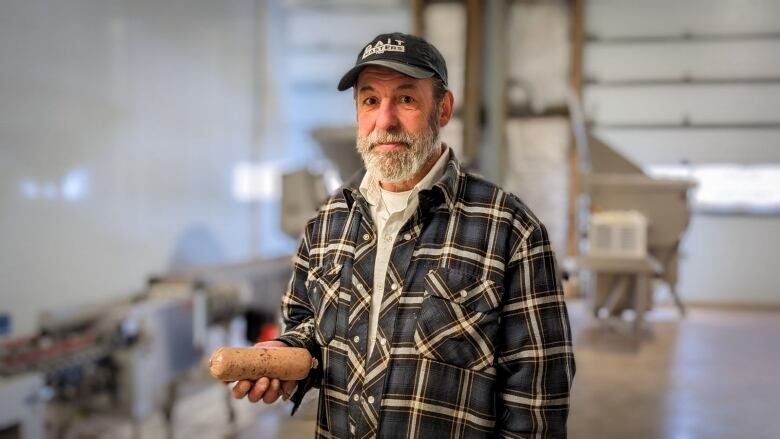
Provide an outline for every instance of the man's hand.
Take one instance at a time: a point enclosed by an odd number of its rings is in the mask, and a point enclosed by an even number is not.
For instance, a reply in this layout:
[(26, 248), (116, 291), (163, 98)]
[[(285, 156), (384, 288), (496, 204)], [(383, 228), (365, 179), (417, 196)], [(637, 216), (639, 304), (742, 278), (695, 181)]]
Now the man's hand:
[[(297, 386), (297, 381), (281, 381), (277, 379), (272, 380), (266, 377), (262, 377), (256, 381), (246, 380), (237, 381), (232, 390), (232, 394), (235, 399), (241, 399), (247, 396), (250, 402), (255, 403), (261, 400), (269, 404), (275, 402), (281, 395), (287, 400)], [(255, 344), (255, 347), (288, 347), (286, 343), (279, 341), (267, 341)]]

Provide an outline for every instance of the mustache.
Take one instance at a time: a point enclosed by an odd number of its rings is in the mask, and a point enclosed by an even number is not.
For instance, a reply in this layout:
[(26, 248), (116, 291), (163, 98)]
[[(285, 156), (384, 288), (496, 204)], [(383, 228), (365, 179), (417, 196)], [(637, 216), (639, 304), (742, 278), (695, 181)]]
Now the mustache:
[(372, 150), (376, 145), (384, 143), (394, 143), (401, 144), (408, 148), (414, 143), (415, 139), (413, 135), (404, 131), (392, 132), (381, 130), (377, 130), (371, 132), (365, 139)]

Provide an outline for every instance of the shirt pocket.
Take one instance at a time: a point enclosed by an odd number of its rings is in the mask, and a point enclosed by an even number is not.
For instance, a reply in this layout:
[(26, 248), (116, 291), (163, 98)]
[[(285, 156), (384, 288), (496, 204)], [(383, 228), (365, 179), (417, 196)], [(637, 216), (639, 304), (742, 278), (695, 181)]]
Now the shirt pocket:
[(415, 330), (414, 337), (416, 347), (422, 356), (428, 358), (464, 368), (475, 370), (482, 370), (492, 366), (495, 358), (495, 344), (499, 323), (500, 289), (496, 283), (487, 279), (483, 279), (455, 269), (439, 268), (429, 272), (425, 278), (425, 292)]
[(323, 346), (328, 344), (334, 337), (336, 330), (339, 305), (339, 296), (341, 288), (341, 264), (328, 264), (310, 269), (307, 278), (309, 299), (314, 312), (314, 330), (316, 342)]

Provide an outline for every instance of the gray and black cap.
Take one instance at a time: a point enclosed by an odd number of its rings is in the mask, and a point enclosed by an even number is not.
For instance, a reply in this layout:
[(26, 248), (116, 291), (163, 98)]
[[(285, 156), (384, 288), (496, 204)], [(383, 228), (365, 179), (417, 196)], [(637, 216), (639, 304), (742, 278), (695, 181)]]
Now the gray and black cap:
[(338, 90), (343, 91), (354, 86), (362, 69), (367, 66), (372, 65), (386, 67), (408, 76), (418, 79), (437, 77), (447, 86), (447, 68), (443, 56), (434, 46), (422, 38), (402, 33), (379, 34), (359, 53), (354, 67), (349, 70), (341, 79), (338, 85)]

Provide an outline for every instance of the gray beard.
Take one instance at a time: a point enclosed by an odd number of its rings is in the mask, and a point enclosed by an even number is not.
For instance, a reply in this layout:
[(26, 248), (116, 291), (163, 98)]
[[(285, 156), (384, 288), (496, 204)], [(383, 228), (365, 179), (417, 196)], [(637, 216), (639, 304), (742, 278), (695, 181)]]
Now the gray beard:
[[(412, 179), (422, 168), (440, 146), (438, 126), (429, 124), (421, 134), (415, 135), (404, 131), (392, 132), (375, 130), (366, 136), (357, 135), (357, 149), (361, 156), (368, 173), (383, 182), (396, 183)], [(388, 152), (379, 152), (373, 149), (374, 145), (382, 143), (399, 143), (405, 145), (400, 149)]]

